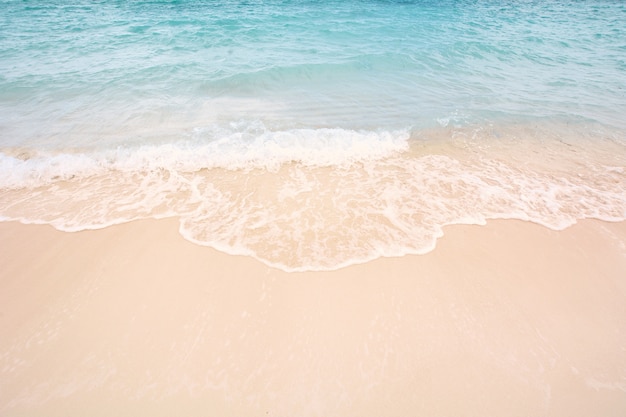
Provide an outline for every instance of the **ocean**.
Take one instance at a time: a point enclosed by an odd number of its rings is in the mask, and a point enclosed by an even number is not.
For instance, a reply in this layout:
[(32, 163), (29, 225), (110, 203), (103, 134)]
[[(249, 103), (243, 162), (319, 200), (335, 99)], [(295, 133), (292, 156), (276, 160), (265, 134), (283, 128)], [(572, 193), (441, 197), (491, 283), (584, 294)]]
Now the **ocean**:
[(0, 5), (0, 220), (51, 225), (67, 232), (101, 228), (142, 218), (178, 218), (183, 238), (229, 253), (254, 257), (268, 265), (288, 271), (331, 270), (380, 258), (433, 251), (447, 224), (484, 224), (491, 219), (519, 219), (559, 230), (586, 218), (616, 221), (626, 220), (626, 2), (605, 0), (571, 1), (392, 0), (316, 1), (278, 0), (188, 1), (33, 1), (1, 0)]

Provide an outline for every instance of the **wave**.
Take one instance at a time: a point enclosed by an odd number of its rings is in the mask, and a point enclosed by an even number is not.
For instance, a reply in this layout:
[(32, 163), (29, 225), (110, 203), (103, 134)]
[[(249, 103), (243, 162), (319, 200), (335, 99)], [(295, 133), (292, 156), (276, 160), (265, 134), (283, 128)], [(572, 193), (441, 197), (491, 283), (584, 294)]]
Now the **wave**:
[(408, 149), (409, 130), (389, 131), (359, 131), (343, 129), (296, 129), (271, 131), (261, 123), (238, 122), (223, 126), (214, 125), (195, 129), (186, 135), (186, 139), (171, 143), (129, 146), (119, 146), (113, 149), (97, 150), (73, 149), (50, 151), (22, 148), (6, 149), (0, 156), (0, 187), (7, 188), (33, 187), (57, 181), (88, 177), (113, 171), (126, 172), (147, 172), (157, 170), (173, 170), (179, 172), (193, 172), (203, 169), (221, 168), (231, 170), (261, 168), (275, 172), (282, 164), (296, 162), (308, 166), (339, 166), (360, 161), (383, 158)]
[(618, 222), (626, 218), (626, 196), (622, 190), (626, 179), (626, 142), (620, 137), (600, 134), (593, 127), (574, 137), (581, 127), (551, 126), (500, 126), (446, 127), (418, 131), (380, 132), (334, 129), (270, 131), (264, 127), (248, 125), (244, 128), (231, 127), (227, 136), (220, 136), (215, 128), (193, 131), (186, 142), (93, 152), (51, 154), (6, 152), (1, 158), (0, 219), (50, 224), (61, 230), (72, 231), (99, 228), (136, 219), (173, 217), (180, 218), (180, 233), (190, 241), (233, 254), (252, 256), (269, 265), (288, 271), (329, 270), (382, 257), (425, 253), (433, 249), (446, 224), (484, 224), (488, 219), (505, 218), (531, 221), (559, 231), (586, 217)]

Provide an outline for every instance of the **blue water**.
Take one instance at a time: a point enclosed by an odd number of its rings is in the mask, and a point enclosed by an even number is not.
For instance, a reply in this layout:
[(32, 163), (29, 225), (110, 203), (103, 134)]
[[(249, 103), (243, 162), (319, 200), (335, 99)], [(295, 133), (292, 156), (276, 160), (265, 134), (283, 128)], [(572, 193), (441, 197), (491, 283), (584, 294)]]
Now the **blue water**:
[(615, 220), (626, 219), (626, 3), (606, 0), (584, 1), (178, 1), (28, 1), (0, 1), (0, 216), (6, 220), (46, 223), (67, 231), (95, 228), (145, 217), (180, 217), (182, 234), (190, 240), (232, 253), (249, 255), (286, 270), (328, 269), (381, 257), (430, 251), (447, 223), (481, 223), (491, 218), (519, 218), (559, 229), (587, 217)]

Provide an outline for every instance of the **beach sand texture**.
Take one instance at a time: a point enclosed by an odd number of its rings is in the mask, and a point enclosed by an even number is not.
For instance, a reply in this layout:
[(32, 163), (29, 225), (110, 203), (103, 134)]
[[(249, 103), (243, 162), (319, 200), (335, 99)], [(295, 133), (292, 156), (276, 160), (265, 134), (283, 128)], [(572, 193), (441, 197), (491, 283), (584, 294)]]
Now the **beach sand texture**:
[(554, 231), (534, 224), (515, 220), (490, 221), (486, 226), (447, 226), (435, 250), (425, 255), (385, 258), (328, 272), (287, 273), (267, 266), (252, 258), (228, 255), (190, 243), (180, 236), (176, 219), (138, 221), (94, 231), (64, 233), (42, 225), (0, 223), (0, 416), (583, 416), (623, 416), (626, 409), (626, 224), (585, 220), (563, 231)]

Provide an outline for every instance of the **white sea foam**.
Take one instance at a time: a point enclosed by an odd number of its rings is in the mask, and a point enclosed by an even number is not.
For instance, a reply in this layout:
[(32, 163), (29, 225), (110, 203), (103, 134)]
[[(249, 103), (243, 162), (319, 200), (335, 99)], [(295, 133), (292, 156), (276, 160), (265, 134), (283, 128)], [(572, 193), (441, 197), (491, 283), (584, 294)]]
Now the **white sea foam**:
[(342, 129), (296, 129), (271, 132), (259, 123), (242, 125), (232, 124), (226, 128), (215, 126), (195, 129), (186, 140), (172, 143), (145, 145), (104, 150), (79, 151), (71, 150), (50, 152), (16, 149), (8, 153), (0, 153), (0, 187), (9, 188), (34, 186), (56, 181), (102, 174), (108, 171), (136, 172), (162, 169), (180, 172), (191, 172), (203, 169), (222, 168), (231, 170), (260, 168), (276, 172), (283, 163), (295, 162), (308, 166), (340, 166), (366, 160), (383, 158), (408, 149), (409, 130), (389, 132), (358, 131)]
[[(272, 132), (260, 128), (255, 135), (250, 126), (243, 130), (232, 129), (227, 140), (219, 141), (217, 130), (193, 132), (187, 142), (85, 153), (29, 154), (17, 151), (0, 159), (4, 185), (0, 189), (0, 215), (3, 219), (52, 224), (60, 230), (73, 231), (102, 227), (141, 218), (179, 217), (181, 234), (188, 240), (234, 254), (253, 256), (271, 266), (290, 271), (333, 269), (382, 257), (425, 253), (433, 249), (446, 224), (484, 224), (488, 219), (509, 218), (531, 221), (559, 231), (583, 218), (595, 218), (611, 221), (626, 220), (624, 142), (594, 138), (593, 142), (575, 143), (492, 140), (473, 131), (454, 130), (447, 140), (420, 141), (430, 132), (414, 132), (410, 141), (408, 132), (357, 132), (337, 129)], [(500, 129), (498, 135), (516, 137)]]

